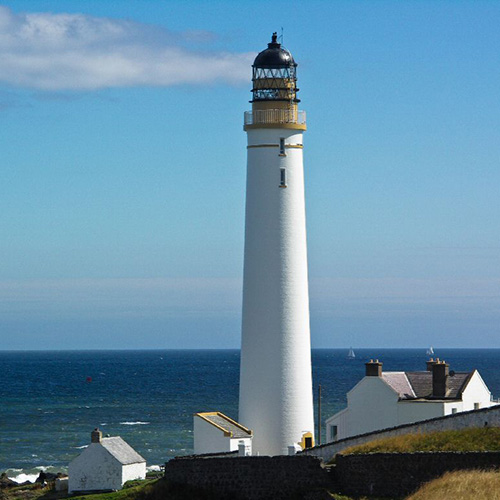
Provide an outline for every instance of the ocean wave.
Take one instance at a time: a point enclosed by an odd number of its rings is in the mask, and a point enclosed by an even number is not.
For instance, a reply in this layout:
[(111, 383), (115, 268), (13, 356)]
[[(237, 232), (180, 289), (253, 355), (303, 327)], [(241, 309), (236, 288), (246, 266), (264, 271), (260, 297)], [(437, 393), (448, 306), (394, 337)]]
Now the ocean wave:
[(40, 472), (49, 472), (56, 473), (60, 472), (67, 473), (67, 467), (61, 467), (49, 465), (47, 466), (39, 466), (31, 468), (23, 469), (12, 468), (5, 471), (8, 478), (17, 483), (20, 484), (24, 483), (28, 481), (34, 483), (39, 476)]
[(161, 467), (158, 465), (150, 465), (152, 466), (147, 466), (146, 469), (149, 472), (157, 472), (161, 471)]
[(125, 422), (120, 422), (120, 425), (148, 425), (151, 423), (149, 422), (145, 422), (139, 421), (131, 422), (127, 421)]
[(7, 476), (13, 481), (19, 484), (25, 483), (27, 481), (34, 483), (38, 477), (40, 473), (34, 474), (29, 474), (21, 473), (16, 476), (12, 477)]
[(81, 445), (83, 446), (75, 447), (71, 447), (74, 449), (84, 449), (88, 447), (88, 445)]

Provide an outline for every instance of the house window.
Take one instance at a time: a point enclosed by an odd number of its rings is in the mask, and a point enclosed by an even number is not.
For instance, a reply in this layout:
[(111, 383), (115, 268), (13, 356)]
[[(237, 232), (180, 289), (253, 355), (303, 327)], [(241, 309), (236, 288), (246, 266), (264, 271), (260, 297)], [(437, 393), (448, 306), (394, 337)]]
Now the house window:
[(338, 432), (338, 426), (334, 425), (333, 425), (331, 426), (330, 427), (330, 432), (329, 441), (333, 441), (337, 440)]
[(287, 187), (286, 170), (285, 168), (280, 168), (280, 183), (279, 187), (285, 188)]
[(456, 414), (457, 412), (457, 408), (452, 408), (451, 411), (452, 414)]
[(280, 138), (280, 144), (279, 148), (280, 150), (279, 155), (282, 156), (286, 156), (285, 149), (285, 138)]
[(476, 410), (480, 409), (480, 404), (479, 402), (475, 402), (474, 405), (474, 410)]

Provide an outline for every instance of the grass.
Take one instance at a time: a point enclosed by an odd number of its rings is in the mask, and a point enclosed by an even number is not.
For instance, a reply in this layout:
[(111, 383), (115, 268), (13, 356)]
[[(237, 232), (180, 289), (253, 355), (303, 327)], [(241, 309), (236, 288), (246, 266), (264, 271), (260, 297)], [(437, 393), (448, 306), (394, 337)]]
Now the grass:
[(474, 428), (417, 434), (410, 434), (377, 440), (364, 444), (348, 448), (341, 452), (342, 455), (355, 454), (378, 453), (397, 453), (451, 451), (463, 452), (476, 451), (500, 451), (500, 428), (486, 427), (484, 428)]
[(458, 471), (447, 473), (441, 477), (424, 485), (416, 492), (407, 498), (407, 500), (441, 500), (445, 499), (462, 500), (500, 500), (500, 472), (486, 471)]
[(79, 500), (191, 500), (195, 499), (200, 500), (230, 500), (199, 489), (182, 485), (174, 485), (162, 478), (160, 479), (148, 479), (141, 481), (132, 481), (126, 484), (123, 489), (115, 492), (73, 496), (66, 493), (68, 492), (54, 492), (54, 483), (42, 488), (40, 484), (33, 484), (0, 490), (0, 500), (60, 500), (64, 499)]
[(126, 483), (123, 489), (115, 492), (76, 496), (70, 496), (74, 500), (126, 500), (145, 499), (153, 495), (153, 493), (156, 488), (156, 480), (136, 481)]

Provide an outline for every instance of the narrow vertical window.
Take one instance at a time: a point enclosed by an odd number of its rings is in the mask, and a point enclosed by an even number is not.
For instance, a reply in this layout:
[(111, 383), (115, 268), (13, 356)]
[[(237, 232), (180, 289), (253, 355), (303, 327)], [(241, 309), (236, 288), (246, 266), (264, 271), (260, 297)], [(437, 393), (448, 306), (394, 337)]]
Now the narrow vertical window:
[(286, 156), (285, 149), (285, 138), (280, 138), (280, 150), (279, 155), (282, 156)]
[(280, 168), (280, 183), (279, 187), (285, 188), (287, 187), (286, 178), (286, 169), (284, 168)]
[(338, 432), (338, 426), (334, 425), (331, 425), (330, 428), (330, 437), (329, 441), (335, 441), (337, 440)]

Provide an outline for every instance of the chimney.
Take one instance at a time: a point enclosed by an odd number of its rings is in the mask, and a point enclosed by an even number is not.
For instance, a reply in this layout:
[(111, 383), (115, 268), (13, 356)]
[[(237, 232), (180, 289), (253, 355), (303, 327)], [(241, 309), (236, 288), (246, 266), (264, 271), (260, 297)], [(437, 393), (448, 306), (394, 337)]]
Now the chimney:
[(378, 361), (378, 359), (374, 361), (373, 360), (372, 358), (369, 363), (365, 363), (366, 371), (366, 376), (382, 377), (382, 365), (383, 363)]
[(439, 359), (435, 360), (432, 358), (430, 358), (426, 363), (426, 371), (432, 372), (432, 368), (435, 363), (439, 361)]
[(445, 361), (441, 361), (440, 362), (438, 358), (432, 366), (432, 396), (439, 398), (445, 398), (447, 394), (448, 389), (449, 365)]
[(102, 432), (97, 428), (95, 428), (93, 432), (92, 430), (91, 437), (91, 443), (100, 443), (102, 438)]

